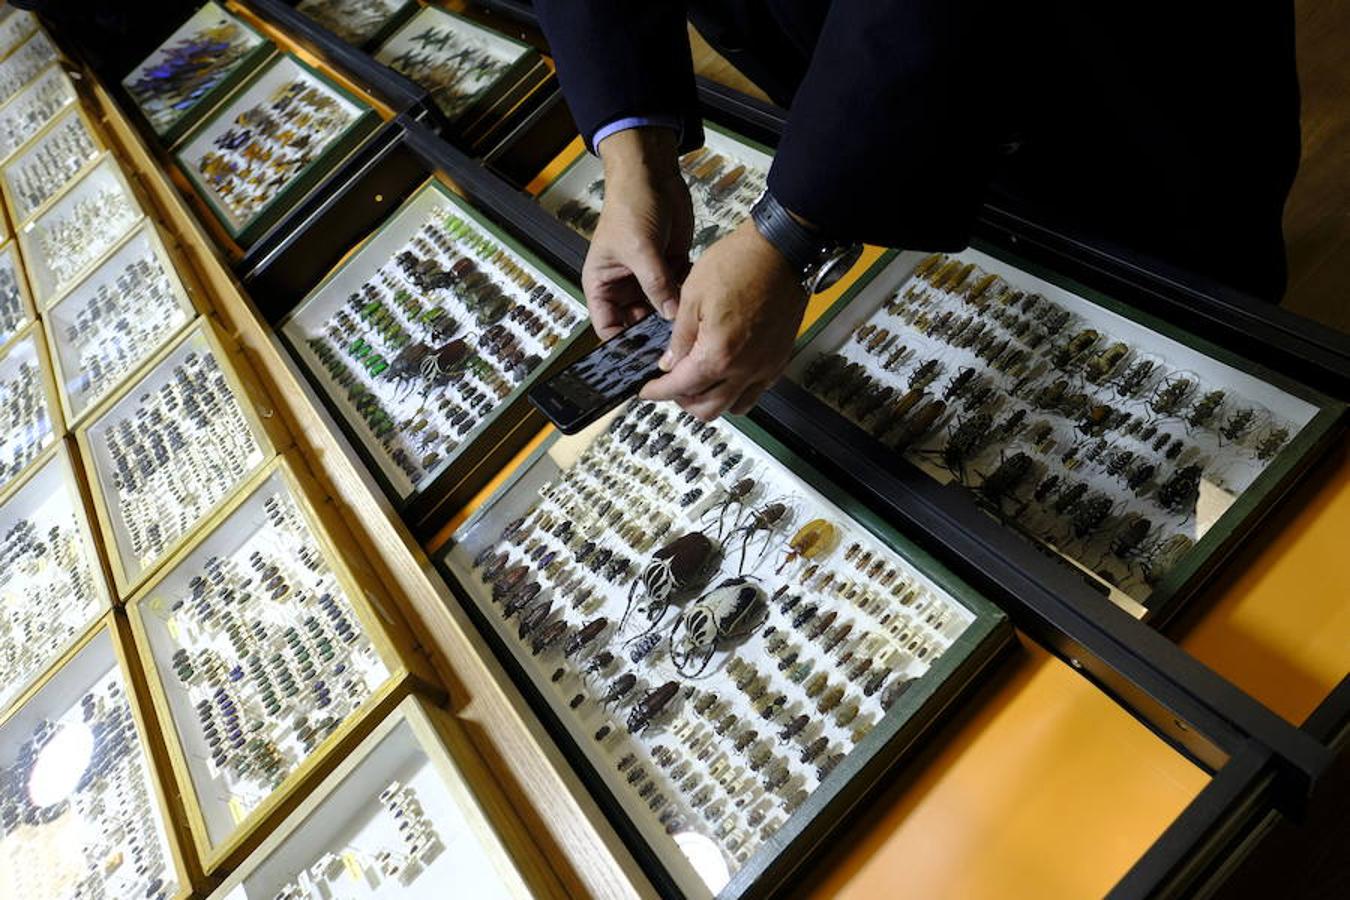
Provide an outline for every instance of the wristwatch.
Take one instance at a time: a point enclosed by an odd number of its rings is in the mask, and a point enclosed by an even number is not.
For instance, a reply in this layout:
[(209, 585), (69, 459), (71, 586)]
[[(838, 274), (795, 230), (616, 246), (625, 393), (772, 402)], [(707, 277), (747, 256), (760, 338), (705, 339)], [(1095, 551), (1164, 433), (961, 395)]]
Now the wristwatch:
[(803, 285), (811, 293), (818, 293), (829, 288), (849, 269), (861, 253), (861, 244), (843, 242), (826, 238), (816, 231), (798, 221), (767, 190), (751, 208), (751, 218), (760, 234), (785, 257), (791, 266), (800, 273)]

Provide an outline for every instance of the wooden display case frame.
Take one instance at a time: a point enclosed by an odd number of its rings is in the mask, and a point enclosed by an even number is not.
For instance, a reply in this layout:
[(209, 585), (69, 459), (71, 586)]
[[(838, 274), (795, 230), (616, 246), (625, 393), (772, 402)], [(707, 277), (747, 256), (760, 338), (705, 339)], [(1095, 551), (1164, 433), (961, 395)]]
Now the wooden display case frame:
[(6, 491), (10, 485), (26, 478), (46, 452), (55, 444), (60, 442), (67, 429), (63, 417), (59, 394), (54, 381), (53, 370), (45, 339), (42, 334), (45, 325), (39, 321), (33, 321), (24, 326), (0, 351), (0, 365), (4, 364), (25, 340), (31, 339), (34, 347), (37, 365), (43, 385), (43, 392), (51, 425), (49, 435), (39, 452), (18, 472), (9, 480), (0, 480), (0, 494)]
[(127, 97), (132, 100), (130, 107), (145, 130), (166, 147), (174, 145), (181, 137), (193, 129), (202, 118), (210, 115), (219, 104), (233, 93), (235, 88), (268, 60), (276, 50), (275, 45), (265, 36), (245, 20), (235, 15), (223, 5), (214, 1), (210, 3), (245, 30), (259, 39), (260, 43), (249, 49), (232, 67), (230, 73), (202, 96), (163, 131), (157, 130), (126, 88), (127, 82), (134, 79), (167, 44), (181, 39), (180, 33), (207, 8), (208, 3), (201, 6), (145, 58), (136, 65), (118, 84)]
[[(1169, 341), (1251, 377), (1316, 408), (1317, 412), (1271, 459), (1249, 487), (1240, 494), (1142, 602), (1127, 597), (1111, 598), (1131, 614), (1146, 621), (1170, 619), (1218, 568), (1269, 509), (1330, 444), (1346, 419), (1346, 406), (1328, 396), (1241, 357), (1222, 346), (1178, 328), (1042, 266), (1027, 261), (1011, 251), (977, 240), (970, 247), (1031, 278), (1044, 282)], [(829, 350), (815, 345), (837, 320), (858, 318), (850, 308), (855, 299), (885, 292), (874, 309), (911, 277), (912, 268), (929, 253), (891, 250), (887, 252), (798, 338), (789, 371), (804, 366), (803, 353)], [(785, 375), (775, 391), (799, 408), (803, 417), (814, 419), (844, 442), (867, 447), (866, 456), (880, 461), (890, 453), (895, 467), (915, 467), (900, 454), (882, 447), (878, 440)], [(1064, 562), (1085, 580), (1089, 577), (1079, 564)], [(1159, 355), (1154, 347), (1139, 347), (1149, 358)], [(1010, 522), (1009, 533), (1023, 537)], [(975, 490), (963, 488), (958, 480), (951, 490)], [(897, 281), (894, 273), (904, 269)], [(882, 282), (889, 277), (895, 284)]]
[[(719, 900), (750, 900), (780, 893), (809, 856), (889, 772), (904, 765), (943, 714), (988, 676), (1015, 638), (1005, 614), (931, 555), (822, 476), (803, 459), (748, 419), (727, 416), (722, 422), (759, 449), (893, 553), (971, 615), (970, 623), (848, 754), (838, 766), (732, 876), (715, 896)], [(685, 897), (680, 870), (695, 871), (681, 858), (673, 868), (664, 861), (662, 850), (652, 845), (581, 745), (582, 740), (538, 684), (499, 630), (510, 627), (490, 618), (492, 604), (464, 585), (459, 568), (448, 559), (462, 537), (491, 521), (512, 520), (520, 514), (512, 492), (521, 484), (533, 486), (536, 465), (552, 458), (551, 448), (565, 437), (554, 431), (533, 450), (436, 553), (436, 562), (456, 598), (547, 727), (582, 780), (640, 862), (659, 893), (669, 898)], [(598, 439), (598, 425), (580, 433)]]
[[(107, 146), (99, 128), (92, 122), (82, 104), (77, 102), (58, 113), (4, 161), (0, 169), (0, 179), (3, 183), (4, 204), (10, 220), (17, 233), (27, 223), (41, 216), (65, 191), (70, 185), (80, 180), (101, 161)], [(20, 157), (34, 149), (41, 141), (63, 123), (68, 117), (76, 117), (82, 121), (96, 148), (93, 156), (83, 162), (77, 170), (69, 176), (64, 183), (38, 205), (30, 209), (26, 216), (21, 217), (18, 212), (10, 183), (9, 173), (12, 167), (18, 164)]]
[(7, 57), (25, 43), (30, 36), (42, 27), (36, 13), (6, 4), (0, 14), (0, 27), (7, 25), (11, 16), (18, 15), (25, 17), (30, 26), (27, 30), (17, 33), (20, 35), (6, 48), (0, 48), (0, 61)]
[[(285, 218), (296, 202), (305, 196), (342, 160), (364, 141), (377, 126), (380, 118), (376, 110), (325, 74), (290, 53), (275, 55), (249, 75), (230, 96), (224, 99), (174, 146), (174, 159), (180, 171), (191, 186), (199, 202), (211, 215), (219, 227), (237, 247), (252, 243)], [(324, 148), (316, 157), (292, 175), (285, 185), (251, 217), (237, 226), (233, 224), (183, 155), (193, 144), (216, 129), (222, 117), (232, 112), (232, 104), (278, 67), (289, 62), (354, 108), (353, 119)]]
[(28, 135), (9, 152), (0, 151), (0, 166), (8, 163), (12, 157), (23, 149), (33, 137), (37, 135), (48, 122), (60, 115), (70, 106), (79, 104), (79, 95), (65, 68), (60, 60), (54, 60), (46, 66), (32, 79), (10, 97), (0, 103), (0, 117), (30, 89), (42, 79), (55, 71), (65, 83), (67, 98), (60, 109), (46, 122), (36, 130)]
[[(208, 875), (237, 866), (312, 789), (395, 706), (411, 692), (441, 694), (429, 666), (393, 612), (385, 592), (340, 524), (330, 529), (299, 462), (288, 454), (275, 457), (250, 477), (192, 536), (192, 541), (179, 547), (125, 605), (158, 718), (167, 726), (164, 732), (176, 783), (184, 800), (194, 847)], [(271, 794), (236, 824), (228, 839), (212, 841), (183, 747), (178, 739), (170, 701), (164, 685), (165, 670), (154, 658), (142, 607), (151, 603), (157, 586), (191, 555), (275, 474), (281, 478), (292, 494), (325, 559), (351, 603), (355, 616), (390, 674), (380, 687), (306, 758)]]
[[(44, 322), (50, 319), (57, 308), (67, 301), (123, 249), (140, 235), (146, 235), (153, 254), (157, 258), (170, 281), (179, 306), (187, 315), (186, 320), (170, 332), (160, 344), (142, 360), (142, 364), (156, 357), (163, 347), (175, 343), (184, 331), (191, 327), (199, 315), (205, 311), (199, 308), (195, 294), (188, 289), (169, 254), (157, 223), (147, 216), (124, 235), (95, 268), (88, 272), (65, 293), (48, 305), (44, 313)], [(128, 380), (137, 377), (142, 369), (139, 365), (126, 372), (104, 395), (77, 414), (73, 412), (59, 347), (62, 342), (51, 327), (46, 332), (49, 353), (65, 419), (71, 429), (76, 428), (102, 405), (103, 400), (119, 391)]]
[[(33, 216), (17, 229), (17, 235), (36, 302), (40, 311), (45, 311), (83, 281), (106, 260), (126, 235), (135, 230), (147, 217), (142, 199), (125, 174), (115, 154), (105, 149), (96, 160), (77, 178), (73, 178), (55, 195), (51, 198), (39, 215)], [(50, 291), (40, 281), (36, 274), (38, 268), (47, 269), (40, 249), (32, 246), (34, 239), (30, 236), (43, 217), (52, 213), (54, 209), (68, 197), (72, 196), (85, 180), (91, 178), (105, 165), (111, 169), (114, 178), (137, 209), (138, 215), (125, 228), (125, 232), (117, 238), (113, 245), (85, 264), (63, 285), (54, 285)]]
[(17, 240), (11, 237), (0, 242), (0, 256), (9, 255), (20, 294), (20, 304), (24, 311), (25, 316), (13, 333), (6, 337), (0, 334), (0, 358), (4, 355), (8, 348), (30, 326), (38, 321), (38, 311), (34, 301), (28, 281), (26, 268), (23, 263)]
[(483, 850), (494, 858), (498, 870), (515, 869), (515, 893), (521, 897), (561, 898), (566, 896), (505, 797), (501, 793), (457, 720), (446, 711), (415, 695), (404, 698), (327, 776), (217, 888), (210, 900), (228, 900), (231, 892), (243, 887), (255, 869), (280, 849), (334, 795), (343, 789), (348, 776), (377, 752), (382, 742), (402, 725), (407, 727), (431, 766), (436, 770), (450, 795), (463, 810)]
[[(0, 490), (0, 511), (49, 465), (57, 466), (73, 503), (78, 529), (93, 576), (96, 591), (101, 601), (97, 612), (86, 624), (84, 628), (73, 635), (40, 672), (29, 678), (7, 703), (0, 704), (0, 723), (23, 701), (33, 687), (44, 682), (48, 676), (67, 656), (71, 649), (82, 644), (89, 633), (99, 627), (114, 607), (113, 594), (109, 587), (107, 570), (90, 522), (85, 487), (78, 475), (69, 447), (63, 437), (43, 452), (23, 474)], [(6, 679), (14, 674), (6, 672)]]
[(219, 510), (231, 502), (237, 488), (218, 501), (185, 533), (167, 547), (154, 562), (134, 575), (124, 568), (117, 538), (118, 531), (113, 519), (88, 433), (115, 407), (134, 392), (144, 379), (196, 335), (201, 335), (216, 359), (261, 451), (261, 459), (250, 474), (243, 477), (239, 484), (247, 483), (252, 474), (265, 467), (280, 449), (290, 445), (289, 437), (275, 417), (272, 407), (257, 400), (263, 395), (252, 387), (253, 375), (235, 353), (227, 349), (225, 341), (209, 317), (200, 315), (122, 382), (120, 386), (84, 415), (74, 432), (91, 490), (100, 532), (106, 549), (117, 595), (124, 601), (152, 577), (187, 544), (194, 542), (195, 537)]
[[(417, 188), (369, 235), (345, 253), (341, 261), (278, 322), (276, 332), (295, 357), (303, 373), (332, 414), (353, 451), (362, 458), (369, 472), (397, 509), (412, 523), (426, 522), (436, 511), (464, 504), (482, 484), (485, 460), (507, 461), (496, 449), (523, 428), (531, 433), (539, 427), (527, 397), (530, 388), (567, 361), (576, 357), (588, 342), (584, 297), (570, 279), (553, 269), (520, 242), (491, 221), (433, 174)], [(425, 485), (401, 492), (385, 471), (386, 462), (367, 446), (368, 440), (359, 425), (352, 422), (342, 403), (329, 396), (324, 376), (314, 370), (306, 350), (286, 332), (286, 327), (302, 307), (316, 300), (368, 246), (383, 234), (388, 225), (427, 193), (435, 193), (479, 232), (487, 235), (549, 280), (570, 303), (581, 319), (530, 375), (521, 380), (464, 438)]]
[[(569, 894), (632, 898), (647, 895), (641, 872), (598, 809), (581, 788), (558, 750), (513, 688), (476, 631), (463, 615), (445, 615), (448, 590), (413, 537), (349, 449), (250, 296), (244, 293), (231, 270), (232, 257), (211, 239), (210, 224), (198, 216), (179, 188), (175, 170), (162, 166), (107, 87), (90, 77), (92, 104), (115, 146), (123, 153), (177, 238), (170, 250), (185, 260), (223, 328), (236, 339), (266, 383), (279, 417), (283, 419), (339, 515), (360, 545), (371, 549), (368, 559), (454, 699), (453, 708), (470, 739), (534, 837)], [(517, 195), (515, 204), (523, 215), (545, 216), (531, 201)], [(558, 233), (582, 247), (581, 240), (559, 224)], [(369, 232), (369, 220), (361, 225), (360, 234)], [(579, 267), (582, 252), (574, 253)]]
[(31, 32), (27, 36), (0, 59), (0, 68), (16, 57), (19, 52), (32, 41), (40, 36), (46, 41), (55, 53), (50, 60), (39, 67), (36, 74), (20, 84), (19, 88), (9, 97), (4, 98), (3, 102), (7, 102), (22, 91), (26, 87), (34, 81), (51, 65), (58, 65), (66, 61), (66, 57), (58, 44), (46, 30), (39, 23), (38, 27)]
[(188, 849), (189, 845), (182, 827), (181, 797), (174, 793), (166, 774), (168, 770), (165, 747), (160, 741), (160, 724), (154, 713), (143, 704), (145, 688), (133, 641), (124, 618), (119, 611), (109, 610), (49, 668), (42, 678), (28, 687), (0, 717), (0, 735), (22, 710), (50, 685), (60, 679), (69, 665), (106, 633), (113, 649), (114, 667), (119, 671), (148, 770), (153, 801), (160, 818), (170, 850), (170, 860), (180, 887), (172, 900), (188, 900), (206, 883), (196, 858)]

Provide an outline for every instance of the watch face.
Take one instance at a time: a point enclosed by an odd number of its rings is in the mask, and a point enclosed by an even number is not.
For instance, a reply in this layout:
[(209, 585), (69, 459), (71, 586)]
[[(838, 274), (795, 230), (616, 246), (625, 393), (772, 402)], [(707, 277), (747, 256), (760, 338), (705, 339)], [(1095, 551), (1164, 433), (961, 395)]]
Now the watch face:
[(863, 245), (859, 243), (853, 243), (837, 250), (830, 255), (813, 274), (807, 274), (806, 286), (810, 294), (820, 294), (830, 289), (849, 271), (861, 256)]

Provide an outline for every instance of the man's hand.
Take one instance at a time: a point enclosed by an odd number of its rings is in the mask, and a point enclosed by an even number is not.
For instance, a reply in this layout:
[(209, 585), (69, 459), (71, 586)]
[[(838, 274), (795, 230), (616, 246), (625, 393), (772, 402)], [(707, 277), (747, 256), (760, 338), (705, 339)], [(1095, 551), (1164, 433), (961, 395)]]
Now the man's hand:
[(679, 168), (676, 134), (669, 128), (647, 127), (624, 130), (605, 138), (597, 149), (605, 166), (605, 200), (582, 272), (582, 283), (594, 329), (601, 339), (607, 339), (645, 317), (654, 308), (667, 318), (673, 318), (678, 304), (680, 284), (689, 269), (689, 252), (692, 238), (693, 220), (691, 200)]
[(682, 288), (670, 347), (660, 364), (667, 374), (645, 385), (640, 395), (647, 400), (674, 400), (692, 414), (707, 422), (728, 410), (739, 415), (749, 411), (786, 365), (808, 300), (798, 275), (780, 253), (762, 237), (751, 220), (746, 219), (737, 229), (710, 247), (694, 265)]

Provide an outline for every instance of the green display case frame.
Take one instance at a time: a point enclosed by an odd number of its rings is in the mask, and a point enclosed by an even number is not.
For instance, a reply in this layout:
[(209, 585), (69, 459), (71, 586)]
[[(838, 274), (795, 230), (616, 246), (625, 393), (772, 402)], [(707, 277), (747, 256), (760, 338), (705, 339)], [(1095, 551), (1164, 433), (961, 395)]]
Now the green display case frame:
[[(1159, 627), (1179, 610), (1217, 570), (1227, 556), (1332, 443), (1346, 421), (1346, 404), (1206, 339), (1153, 316), (1043, 265), (979, 238), (969, 247), (1157, 334), (1318, 408), (1312, 418), (1296, 433), (1170, 571), (1160, 579), (1143, 604), (1123, 605), (1127, 612)], [(928, 255), (919, 251), (888, 250), (849, 287), (797, 340), (789, 372), (803, 368), (806, 354), (826, 349), (814, 345), (857, 298), (903, 262), (916, 261)], [(865, 444), (892, 455), (898, 464), (913, 466), (898, 453), (881, 449), (878, 440), (800, 386), (792, 393), (799, 394), (811, 414), (832, 422), (853, 444)], [(913, 266), (906, 266), (903, 276), (880, 292), (883, 299), (908, 278)], [(1034, 539), (1026, 538), (1019, 529), (1009, 525), (1008, 531), (1029, 542), (1034, 552), (1044, 552)], [(1102, 587), (1089, 580), (1094, 590), (1102, 593)]]
[[(589, 323), (585, 316), (585, 300), (579, 288), (433, 175), (416, 188), (376, 229), (350, 251), (276, 326), (277, 332), (309, 382), (333, 416), (344, 437), (360, 457), (363, 464), (405, 519), (413, 524), (431, 521), (466, 503), (486, 480), (483, 473), (500, 469), (510, 459), (496, 450), (520, 429), (538, 429), (544, 423), (527, 400), (530, 388), (589, 347)], [(325, 377), (314, 371), (316, 362), (289, 328), (307, 305), (318, 302), (335, 279), (406, 210), (429, 192), (433, 192), (470, 222), (548, 278), (575, 304), (581, 320), (530, 375), (521, 380), (461, 441), (458, 447), (440, 463), (440, 469), (421, 488), (401, 489), (385, 471), (386, 464), (371, 450), (362, 429), (351, 421), (341, 402), (330, 396)]]
[[(173, 155), (176, 163), (196, 192), (232, 240), (241, 245), (251, 244), (279, 221), (345, 157), (365, 140), (380, 124), (380, 117), (376, 111), (324, 74), (291, 54), (276, 54), (267, 63), (256, 70), (174, 147)], [(291, 64), (315, 80), (325, 89), (356, 110), (353, 119), (315, 158), (291, 177), (287, 184), (248, 220), (239, 225), (234, 224), (230, 215), (222, 209), (186, 154), (199, 142), (208, 139), (222, 121), (235, 115), (239, 104), (250, 90), (278, 67)]]
[[(748, 900), (782, 892), (809, 857), (889, 773), (911, 757), (919, 742), (1016, 640), (1005, 613), (919, 546), (828, 479), (806, 461), (747, 418), (728, 416), (722, 421), (756, 445), (841, 512), (972, 613), (970, 624), (786, 821), (774, 835), (767, 839), (716, 895), (717, 900)], [(454, 595), (564, 754), (566, 758), (661, 895), (673, 898), (687, 895), (663, 860), (660, 851), (647, 842), (620, 800), (580, 746), (589, 736), (575, 732), (563, 719), (565, 712), (548, 699), (498, 629), (504, 627), (486, 597), (479, 598), (465, 586), (464, 572), (449, 559), (467, 535), (494, 518), (509, 521), (519, 514), (521, 498), (534, 495), (535, 470), (562, 436), (555, 432), (542, 442), (503, 482), (436, 554), (435, 563)]]

